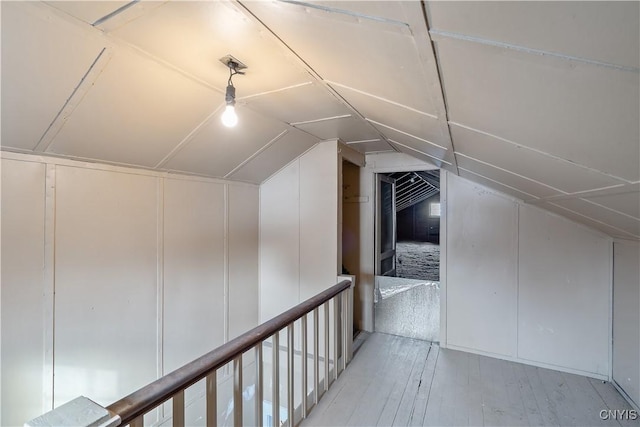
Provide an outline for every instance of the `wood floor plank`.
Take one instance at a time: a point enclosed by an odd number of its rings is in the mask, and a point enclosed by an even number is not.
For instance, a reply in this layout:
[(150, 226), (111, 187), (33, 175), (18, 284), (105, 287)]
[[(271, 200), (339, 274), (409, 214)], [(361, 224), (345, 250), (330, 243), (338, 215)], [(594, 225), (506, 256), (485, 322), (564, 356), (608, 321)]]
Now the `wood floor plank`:
[(439, 351), (439, 346), (436, 344), (431, 344), (427, 355), (427, 359), (422, 374), (421, 374), (415, 401), (409, 421), (409, 426), (422, 426), (424, 419), (428, 400), (430, 394)]
[(501, 365), (499, 360), (487, 357), (480, 356), (481, 379), (483, 384), (483, 417), (485, 425), (498, 426), (510, 426), (513, 422), (509, 413), (508, 398), (501, 370)]
[(430, 426), (434, 426), (445, 425), (440, 418), (443, 396), (446, 391), (447, 383), (446, 379), (448, 363), (446, 350), (440, 350), (436, 364), (436, 368), (432, 382), (431, 389), (425, 412), (425, 416), (423, 420), (423, 425)]
[(466, 392), (467, 416), (467, 425), (472, 426), (480, 426), (484, 425), (483, 416), (483, 408), (482, 385), (481, 381), (479, 356), (478, 355), (467, 353), (468, 379), (468, 384)]
[(537, 368), (537, 373), (550, 400), (550, 404), (558, 418), (558, 424), (562, 426), (571, 426), (576, 425), (576, 421), (571, 396), (561, 373), (553, 370)]
[(358, 402), (354, 402), (355, 409), (345, 424), (347, 426), (369, 426), (376, 425), (383, 410), (385, 404), (388, 399), (390, 390), (398, 379), (397, 374), (404, 366), (412, 364), (417, 356), (418, 351), (418, 341), (405, 342), (400, 348), (390, 352), (385, 364), (380, 366), (376, 371), (370, 373), (372, 379), (363, 396)]
[(430, 346), (426, 341), (422, 341), (418, 348), (417, 356), (414, 360), (409, 378), (407, 382), (395, 416), (393, 421), (392, 426), (407, 426), (414, 407), (417, 391), (420, 385), (421, 377), (425, 367)]
[[(614, 411), (617, 410), (623, 411), (632, 409), (631, 405), (623, 397), (610, 382), (603, 381), (591, 378), (589, 378), (589, 382), (603, 400), (603, 401), (607, 408)], [(640, 426), (640, 419), (632, 420), (622, 416), (621, 419), (615, 420), (621, 427), (636, 427)]]
[(453, 360), (455, 352), (445, 349), (441, 349), (439, 353), (429, 398), (423, 422), (423, 425), (436, 426), (454, 425), (454, 421), (452, 418), (455, 414), (456, 409), (452, 408), (455, 395), (454, 383), (450, 379), (455, 378), (457, 367)]
[(326, 411), (341, 394), (344, 387), (351, 382), (351, 377), (354, 377), (356, 381), (360, 376), (365, 375), (376, 363), (378, 347), (386, 345), (385, 341), (386, 337), (373, 334), (362, 345), (357, 355), (349, 366), (349, 370), (344, 372), (321, 399), (317, 406), (312, 409), (308, 419), (309, 423), (321, 422)]
[[(374, 334), (375, 338), (371, 344), (361, 349), (362, 354), (349, 365), (349, 370), (345, 371), (327, 394), (327, 400), (323, 399), (318, 406), (320, 410), (315, 416), (309, 418), (310, 425), (321, 425), (325, 426), (344, 425), (356, 408), (358, 402), (362, 400), (364, 394), (373, 378), (373, 375), (386, 360), (400, 353), (406, 345), (400, 337), (381, 334)], [(337, 386), (341, 388), (334, 390)]]
[(611, 384), (581, 376), (438, 347), (427, 342), (375, 333), (368, 337), (348, 367), (302, 425), (309, 426), (432, 425), (440, 426), (575, 426), (640, 427), (640, 420), (620, 419), (601, 420), (599, 414), (601, 410), (632, 410), (630, 406)]
[(519, 426), (529, 426), (529, 421), (520, 391), (518, 380), (516, 376), (514, 367), (515, 363), (507, 361), (502, 361), (505, 363), (501, 363), (501, 370), (504, 387), (505, 388), (506, 400), (505, 404), (506, 418), (510, 424), (508, 425)]
[(598, 406), (602, 407), (604, 403), (594, 390), (589, 386), (588, 381), (585, 377), (581, 377), (577, 375), (566, 373), (560, 373), (563, 379), (566, 388), (570, 403), (568, 406), (572, 412), (571, 417), (576, 426), (595, 426), (602, 425), (603, 421), (599, 419), (598, 413), (599, 411)]
[(521, 399), (528, 425), (534, 427), (541, 427), (546, 425), (536, 395), (524, 369), (525, 365), (517, 363), (513, 364), (514, 375), (518, 386), (520, 399)]
[(540, 368), (527, 365), (524, 365), (523, 367), (535, 397), (541, 415), (543, 419), (543, 426), (560, 426), (560, 421), (559, 421), (555, 404), (548, 395), (540, 377), (539, 372)]
[(469, 420), (467, 401), (468, 401), (469, 379), (470, 372), (469, 371), (468, 354), (463, 352), (447, 350), (446, 353), (448, 363), (450, 367), (450, 378), (443, 394), (441, 409), (441, 419), (443, 423), (447, 425), (466, 426)]
[(416, 346), (412, 352), (408, 354), (401, 366), (396, 373), (394, 383), (384, 404), (384, 406), (376, 424), (380, 426), (388, 426), (392, 425), (397, 413), (408, 381), (410, 377), (413, 366), (413, 363), (417, 354), (418, 347)]

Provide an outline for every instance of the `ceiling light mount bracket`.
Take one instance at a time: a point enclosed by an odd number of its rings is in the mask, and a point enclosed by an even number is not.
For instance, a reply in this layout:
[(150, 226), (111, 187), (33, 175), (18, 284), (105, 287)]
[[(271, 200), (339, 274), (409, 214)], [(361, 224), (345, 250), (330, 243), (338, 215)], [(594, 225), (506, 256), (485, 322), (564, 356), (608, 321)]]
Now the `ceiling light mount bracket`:
[(235, 74), (244, 74), (244, 70), (249, 67), (231, 55), (227, 55), (219, 59), (224, 64)]

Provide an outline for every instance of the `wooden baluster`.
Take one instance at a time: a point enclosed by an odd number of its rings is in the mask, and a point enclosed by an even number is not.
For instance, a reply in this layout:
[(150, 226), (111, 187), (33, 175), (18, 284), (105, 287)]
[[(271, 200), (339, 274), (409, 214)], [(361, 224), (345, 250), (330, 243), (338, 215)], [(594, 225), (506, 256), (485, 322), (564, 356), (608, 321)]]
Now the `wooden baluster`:
[(272, 371), (272, 427), (280, 427), (279, 400), (279, 331), (272, 336), (272, 364), (273, 362)]
[(320, 384), (319, 375), (319, 311), (317, 307), (313, 311), (314, 342), (313, 344), (314, 382), (314, 405), (317, 405), (319, 400), (319, 388)]
[(294, 382), (295, 378), (294, 367), (294, 359), (295, 355), (294, 350), (294, 324), (290, 323), (287, 327), (288, 344), (287, 349), (287, 380), (288, 384), (287, 391), (287, 396), (288, 424), (290, 427), (294, 427)]
[(233, 402), (234, 424), (235, 427), (242, 427), (243, 423), (243, 398), (242, 394), (243, 372), (243, 363), (242, 354), (241, 354), (233, 360)]
[(255, 390), (255, 425), (262, 425), (263, 411), (263, 365), (262, 367), (263, 359), (263, 352), (262, 343), (258, 343), (255, 347), (255, 373), (256, 377)]
[(334, 372), (333, 379), (337, 381), (339, 366), (338, 362), (339, 356), (339, 352), (338, 354), (339, 346), (339, 323), (340, 319), (339, 316), (340, 312), (339, 307), (340, 307), (339, 300), (339, 294), (333, 298), (333, 337), (334, 344), (333, 342), (334, 357), (333, 362)]
[(174, 395), (172, 399), (173, 413), (172, 419), (173, 421), (173, 427), (185, 427), (185, 402), (184, 389)]
[(307, 377), (308, 368), (307, 363), (307, 313), (301, 319), (301, 329), (302, 351), (301, 359), (302, 365), (302, 407), (301, 405), (302, 418), (304, 419), (308, 416), (307, 407), (307, 396), (308, 392)]
[(329, 329), (329, 303), (328, 301), (324, 303), (324, 342), (325, 346), (324, 357), (324, 391), (327, 392), (329, 385), (329, 360), (330, 356), (329, 341), (330, 336)]
[(206, 376), (206, 423), (207, 427), (217, 427), (217, 370), (216, 370)]

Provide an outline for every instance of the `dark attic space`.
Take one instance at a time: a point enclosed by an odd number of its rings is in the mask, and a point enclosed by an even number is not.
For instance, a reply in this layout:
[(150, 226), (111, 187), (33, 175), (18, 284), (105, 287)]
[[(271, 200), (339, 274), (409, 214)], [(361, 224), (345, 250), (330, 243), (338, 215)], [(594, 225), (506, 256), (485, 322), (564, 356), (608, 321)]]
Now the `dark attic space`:
[(397, 260), (396, 267), (396, 277), (434, 281), (439, 281), (440, 248), (439, 244), (440, 222), (440, 170), (428, 170), (430, 171), (400, 172), (389, 174), (396, 182)]

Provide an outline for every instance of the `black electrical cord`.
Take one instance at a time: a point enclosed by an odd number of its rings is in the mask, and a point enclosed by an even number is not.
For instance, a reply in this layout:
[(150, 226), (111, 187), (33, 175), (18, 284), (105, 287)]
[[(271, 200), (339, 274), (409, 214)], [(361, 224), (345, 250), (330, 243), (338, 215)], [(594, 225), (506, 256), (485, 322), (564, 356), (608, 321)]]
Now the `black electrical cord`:
[(237, 74), (244, 74), (238, 71), (237, 70), (237, 65), (235, 62), (231, 61), (228, 64), (229, 69), (230, 71), (230, 75), (228, 80), (228, 84), (229, 86), (233, 86), (232, 77)]

